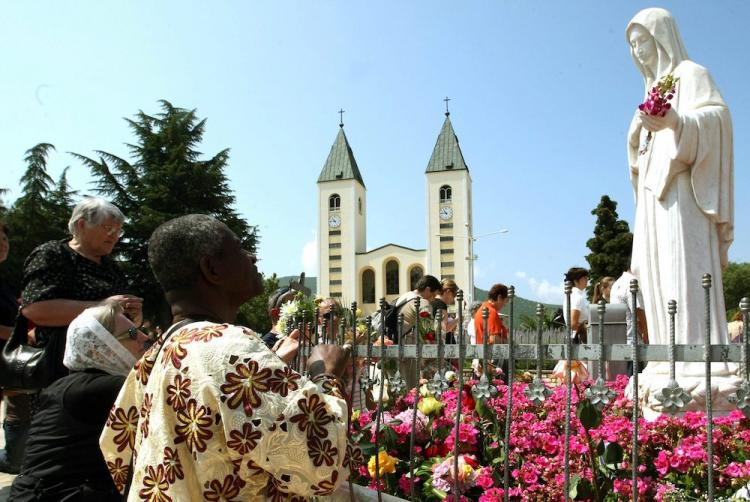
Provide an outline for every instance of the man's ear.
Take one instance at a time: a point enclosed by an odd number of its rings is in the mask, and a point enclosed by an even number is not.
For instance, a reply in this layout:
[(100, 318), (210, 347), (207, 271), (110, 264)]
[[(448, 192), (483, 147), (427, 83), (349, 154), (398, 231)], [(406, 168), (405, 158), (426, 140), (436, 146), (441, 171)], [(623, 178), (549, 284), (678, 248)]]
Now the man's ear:
[(201, 273), (204, 279), (210, 284), (218, 284), (223, 282), (221, 275), (219, 272), (219, 268), (212, 257), (208, 256), (201, 257), (199, 262)]

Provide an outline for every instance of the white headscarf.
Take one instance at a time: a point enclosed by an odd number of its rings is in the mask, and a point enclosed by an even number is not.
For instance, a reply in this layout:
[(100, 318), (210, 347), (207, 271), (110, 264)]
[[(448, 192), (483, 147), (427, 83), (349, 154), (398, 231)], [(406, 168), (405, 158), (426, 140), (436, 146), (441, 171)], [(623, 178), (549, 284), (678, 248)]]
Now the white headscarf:
[(75, 318), (68, 328), (63, 364), (72, 371), (80, 371), (88, 369), (97, 369), (112, 375), (127, 376), (137, 359), (108, 331), (87, 310)]

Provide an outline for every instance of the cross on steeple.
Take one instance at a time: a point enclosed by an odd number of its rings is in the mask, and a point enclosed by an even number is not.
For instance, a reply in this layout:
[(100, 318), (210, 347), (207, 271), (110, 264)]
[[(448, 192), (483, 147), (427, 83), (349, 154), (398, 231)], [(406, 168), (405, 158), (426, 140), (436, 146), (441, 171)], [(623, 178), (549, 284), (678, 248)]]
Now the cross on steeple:
[(340, 123), (339, 125), (342, 129), (344, 125), (343, 122), (343, 114), (346, 112), (342, 109), (341, 108), (338, 112), (340, 116)]
[(446, 96), (443, 101), (445, 102), (446, 112), (445, 110), (445, 115), (447, 118), (450, 114), (449, 109), (449, 101), (451, 100), (450, 98)]

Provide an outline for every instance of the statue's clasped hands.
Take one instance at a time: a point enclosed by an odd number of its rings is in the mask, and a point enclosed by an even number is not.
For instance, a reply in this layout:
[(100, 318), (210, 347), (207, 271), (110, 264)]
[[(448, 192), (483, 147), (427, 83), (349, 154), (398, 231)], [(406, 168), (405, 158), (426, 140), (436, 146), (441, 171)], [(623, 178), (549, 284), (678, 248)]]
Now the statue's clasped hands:
[(651, 115), (643, 112), (638, 112), (641, 124), (647, 130), (653, 132), (657, 132), (668, 128), (674, 130), (679, 126), (680, 118), (674, 108), (670, 108), (663, 117)]

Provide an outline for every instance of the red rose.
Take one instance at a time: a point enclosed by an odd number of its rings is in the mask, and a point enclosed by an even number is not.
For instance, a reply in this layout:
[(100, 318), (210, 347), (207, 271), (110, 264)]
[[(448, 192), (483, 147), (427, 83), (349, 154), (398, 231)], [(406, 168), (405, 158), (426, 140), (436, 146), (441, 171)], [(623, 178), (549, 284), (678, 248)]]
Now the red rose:
[(429, 312), (425, 311), (421, 311), (419, 315), (423, 318), (429, 318), (430, 316)]

